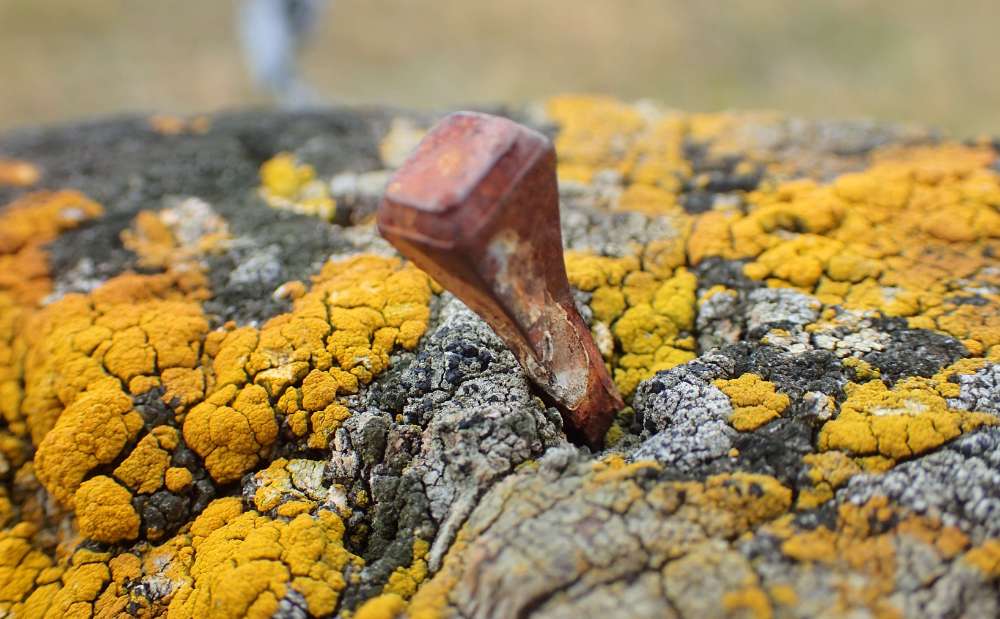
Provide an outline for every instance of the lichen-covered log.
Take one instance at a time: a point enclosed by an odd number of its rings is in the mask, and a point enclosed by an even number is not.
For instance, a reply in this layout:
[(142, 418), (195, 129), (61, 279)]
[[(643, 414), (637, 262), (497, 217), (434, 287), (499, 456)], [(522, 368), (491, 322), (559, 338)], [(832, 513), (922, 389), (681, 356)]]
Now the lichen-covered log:
[(567, 442), (558, 412), (545, 404), (504, 345), (481, 320), (376, 236), (371, 221), (384, 181), (435, 119), (399, 111), (343, 109), (305, 114), (232, 113), (194, 119), (124, 118), (60, 128), (27, 129), (0, 137), (0, 390), (0, 615), (18, 617), (633, 617), (986, 617), (1000, 614), (1000, 179), (996, 144), (986, 140), (959, 143), (918, 128), (873, 123), (804, 121), (771, 114), (685, 114), (647, 104), (567, 95), (524, 109), (496, 110), (546, 131), (557, 143), (566, 266), (578, 305), (627, 403), (598, 454)]

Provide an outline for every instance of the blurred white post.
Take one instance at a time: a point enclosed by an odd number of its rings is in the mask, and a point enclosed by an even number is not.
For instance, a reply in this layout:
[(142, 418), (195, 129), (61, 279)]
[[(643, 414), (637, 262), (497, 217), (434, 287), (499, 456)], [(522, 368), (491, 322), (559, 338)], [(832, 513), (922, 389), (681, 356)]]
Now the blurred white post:
[(240, 0), (239, 13), (239, 32), (247, 66), (256, 84), (274, 98), (281, 107), (300, 108), (318, 104), (321, 100), (315, 92), (300, 76), (297, 62), (300, 49), (315, 30), (319, 15), (327, 0)]

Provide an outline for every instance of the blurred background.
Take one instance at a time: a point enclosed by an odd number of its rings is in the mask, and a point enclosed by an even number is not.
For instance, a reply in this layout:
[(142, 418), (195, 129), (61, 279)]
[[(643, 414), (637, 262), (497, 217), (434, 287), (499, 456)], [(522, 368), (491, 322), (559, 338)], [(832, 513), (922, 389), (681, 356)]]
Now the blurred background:
[[(300, 59), (302, 80), (322, 103), (372, 103), (437, 108), (484, 102), (519, 102), (567, 91), (603, 92), (627, 99), (650, 97), (680, 109), (706, 111), (734, 108), (768, 108), (811, 117), (868, 117), (928, 123), (965, 136), (1000, 132), (1000, 3), (995, 0), (827, 0), (334, 0), (316, 19), (316, 30)], [(0, 129), (126, 111), (191, 113), (272, 101), (254, 83), (247, 72), (237, 26), (241, 0), (0, 0)]]

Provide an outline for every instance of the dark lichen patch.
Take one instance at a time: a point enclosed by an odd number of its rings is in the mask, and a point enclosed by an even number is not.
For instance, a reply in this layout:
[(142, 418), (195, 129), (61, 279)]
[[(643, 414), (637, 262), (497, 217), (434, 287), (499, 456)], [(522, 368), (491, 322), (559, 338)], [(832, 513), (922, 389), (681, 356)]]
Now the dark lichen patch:
[(325, 175), (348, 171), (362, 172), (378, 168), (381, 163), (377, 145), (387, 130), (392, 117), (385, 110), (375, 109), (360, 110), (355, 108), (314, 112), (240, 112), (213, 117), (213, 130), (228, 135), (235, 136), (249, 162), (256, 167), (279, 152), (295, 152), (301, 155)]
[(206, 311), (220, 324), (233, 320), (239, 324), (260, 324), (290, 308), (290, 299), (281, 298), (274, 294), (285, 281), (308, 281), (330, 257), (358, 252), (358, 246), (344, 237), (344, 227), (319, 221), (315, 218), (275, 210), (256, 203), (256, 198), (248, 198), (244, 213), (230, 220), (230, 227), (237, 239), (224, 253), (205, 258), (214, 297), (204, 304)]
[(883, 350), (869, 353), (862, 358), (880, 370), (882, 376), (890, 385), (902, 378), (910, 376), (930, 377), (945, 367), (964, 357), (968, 356), (969, 352), (963, 344), (954, 337), (924, 329), (911, 329), (906, 326), (906, 321), (901, 319), (885, 318), (875, 322), (875, 327), (889, 335), (889, 341)]
[[(289, 279), (307, 279), (330, 255), (356, 248), (342, 240), (340, 229), (303, 217), (283, 217), (259, 204), (252, 193), (257, 184), (258, 167), (263, 160), (283, 150), (303, 150), (325, 175), (378, 168), (378, 143), (388, 121), (384, 112), (331, 111), (312, 114), (266, 113), (229, 113), (211, 117), (209, 130), (202, 134), (162, 135), (150, 130), (144, 118), (120, 118), (74, 126), (25, 130), (4, 135), (4, 151), (31, 161), (44, 168), (46, 186), (77, 189), (104, 205), (105, 216), (89, 226), (55, 240), (50, 246), (50, 259), (59, 291), (85, 290), (114, 275), (136, 267), (135, 257), (123, 248), (119, 237), (140, 210), (160, 204), (169, 196), (196, 196), (208, 202), (230, 222), (233, 232), (257, 249), (273, 245), (280, 250), (277, 258)], [(254, 321), (272, 316), (281, 305), (256, 306), (249, 300), (250, 308), (224, 310), (219, 314)], [(259, 295), (220, 287), (219, 309), (237, 307), (240, 299)], [(212, 264), (225, 272), (212, 275), (215, 284), (241, 265), (237, 260), (219, 260)]]
[(716, 286), (745, 293), (765, 286), (762, 282), (747, 277), (744, 272), (745, 261), (729, 260), (716, 256), (712, 256), (702, 261), (692, 269), (698, 279), (699, 291), (704, 291)]
[(772, 346), (753, 346), (747, 342), (719, 349), (718, 353), (734, 359), (736, 374), (748, 372), (754, 373), (775, 384), (781, 392), (788, 394), (794, 400), (799, 400), (808, 392), (818, 392), (839, 399), (844, 397), (843, 387), (848, 383), (847, 372), (835, 355), (826, 350), (811, 350), (801, 353), (789, 353)]
[(741, 433), (733, 439), (733, 446), (739, 453), (730, 469), (768, 475), (777, 479), (789, 487), (797, 487), (800, 475), (805, 468), (801, 457), (814, 451), (814, 429), (810, 424), (795, 418), (781, 418), (768, 423), (754, 431)]

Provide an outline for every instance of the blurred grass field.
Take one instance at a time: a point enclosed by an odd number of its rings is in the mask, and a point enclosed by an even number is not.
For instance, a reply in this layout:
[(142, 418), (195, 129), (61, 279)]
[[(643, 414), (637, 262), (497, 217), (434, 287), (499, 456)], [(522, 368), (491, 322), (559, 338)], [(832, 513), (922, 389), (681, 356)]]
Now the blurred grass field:
[[(1000, 58), (1000, 3), (989, 0), (934, 1), (695, 0), (335, 0), (303, 58), (304, 73), (328, 102), (375, 102), (437, 108), (484, 102), (519, 102), (567, 91), (603, 92), (629, 99), (650, 97), (682, 109), (768, 108), (811, 117), (869, 117), (927, 123), (964, 135), (1000, 132), (1000, 80), (995, 66)], [(68, 120), (123, 111), (201, 112), (237, 105), (266, 103), (253, 89), (243, 67), (234, 26), (235, 0), (0, 0), (0, 128)]]

